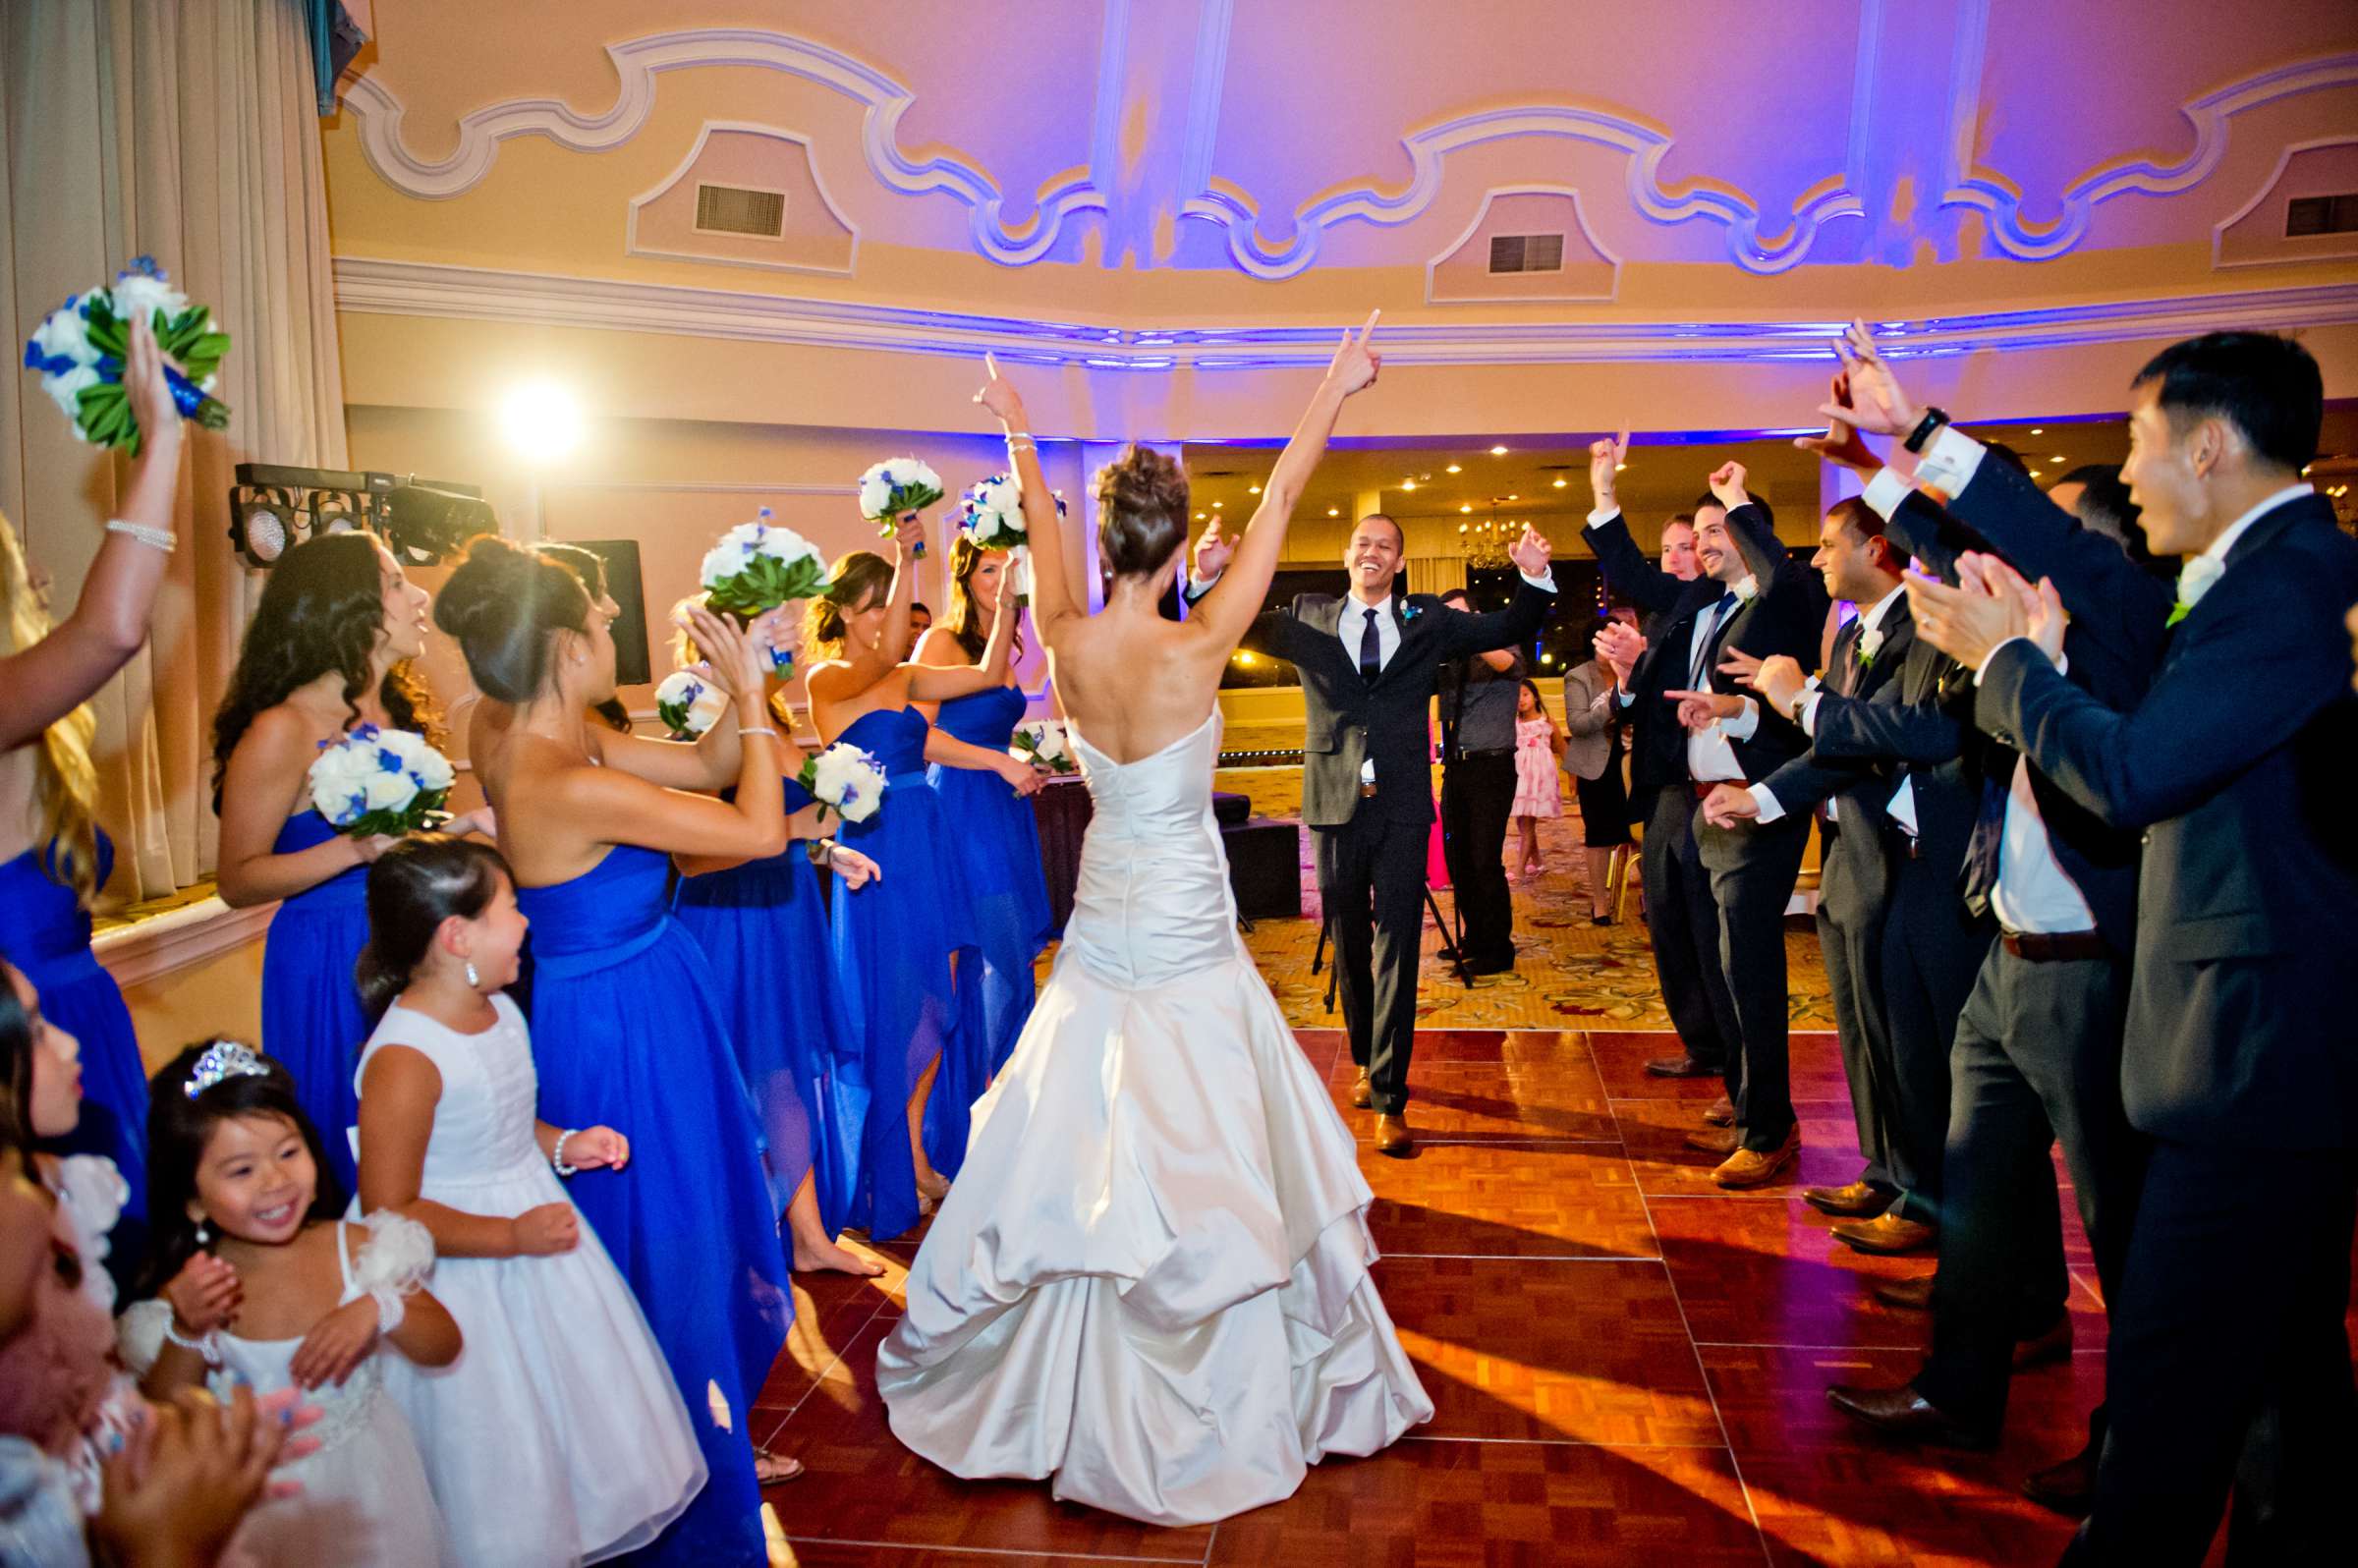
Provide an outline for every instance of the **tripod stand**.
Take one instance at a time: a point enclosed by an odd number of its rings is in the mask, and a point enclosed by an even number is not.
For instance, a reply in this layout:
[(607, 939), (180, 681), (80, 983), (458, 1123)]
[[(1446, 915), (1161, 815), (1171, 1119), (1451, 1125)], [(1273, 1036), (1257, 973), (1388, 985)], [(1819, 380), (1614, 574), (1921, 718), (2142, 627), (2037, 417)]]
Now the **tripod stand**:
[[(1424, 890), (1427, 909), (1436, 926), (1448, 939), (1449, 965), (1461, 982), (1469, 989), (1473, 989), (1473, 978), (1465, 960), (1462, 919), (1444, 918), (1429, 880)], [(1331, 915), (1324, 911), (1324, 901), (1321, 893), (1322, 920), (1312, 965), (1313, 976), (1319, 974), (1324, 965), (1331, 928)], [(1334, 1011), (1339, 980), (1339, 965), (1329, 973), (1324, 1007), (1329, 1014)]]

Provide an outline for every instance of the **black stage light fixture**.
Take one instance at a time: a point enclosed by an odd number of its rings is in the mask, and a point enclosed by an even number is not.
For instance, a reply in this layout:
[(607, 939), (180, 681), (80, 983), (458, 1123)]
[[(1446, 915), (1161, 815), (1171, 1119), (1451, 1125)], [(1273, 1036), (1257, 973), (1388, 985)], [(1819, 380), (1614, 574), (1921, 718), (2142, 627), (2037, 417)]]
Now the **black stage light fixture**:
[(250, 568), (268, 569), (297, 544), (327, 533), (364, 530), (378, 534), (409, 565), (431, 565), (444, 559), (478, 534), (497, 532), (497, 519), (475, 485), (372, 472), (335, 471), (245, 463), (236, 467), (230, 498), (229, 538), (238, 557)]

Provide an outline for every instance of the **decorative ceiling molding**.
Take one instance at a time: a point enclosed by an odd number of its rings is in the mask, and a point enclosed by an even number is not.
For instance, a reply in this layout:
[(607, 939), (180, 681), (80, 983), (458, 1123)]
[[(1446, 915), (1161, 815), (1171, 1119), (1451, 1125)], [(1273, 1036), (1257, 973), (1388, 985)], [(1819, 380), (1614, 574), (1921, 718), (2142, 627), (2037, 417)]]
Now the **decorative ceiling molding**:
[[(812, 149), (811, 139), (804, 134), (755, 122), (708, 120), (703, 123), (690, 151), (672, 171), (629, 201), (624, 250), (627, 254), (847, 277), (856, 271), (860, 229), (830, 194)], [(802, 147), (810, 176), (828, 214), (850, 234), (850, 251), (841, 267), (787, 261), (766, 261), (716, 254), (687, 253), (640, 246), (639, 223), (641, 209), (668, 193), (695, 168), (715, 131), (770, 138)]]
[[(985, 350), (1011, 361), (1138, 372), (1323, 366), (1346, 323), (1289, 327), (1138, 329), (784, 297), (776, 295), (340, 256), (334, 262), (338, 308), (355, 313), (502, 321), (979, 359)], [(1890, 358), (1913, 358), (2183, 337), (2217, 329), (2288, 330), (2358, 323), (2358, 283), (2352, 283), (1873, 322)], [(1826, 359), (1841, 320), (1385, 324), (1384, 358), (1395, 364), (1475, 365), (1681, 362), (1759, 363)]]
[(642, 129), (653, 108), (656, 77), (666, 72), (711, 66), (771, 69), (825, 86), (864, 105), (862, 152), (872, 175), (890, 190), (913, 196), (944, 192), (968, 205), (971, 238), (978, 252), (999, 263), (1018, 267), (1039, 259), (1054, 246), (1066, 218), (1076, 212), (1104, 210), (1107, 198), (1085, 170), (1060, 175), (1040, 190), (1032, 221), (1017, 228), (1002, 223), (1003, 197), (995, 182), (973, 164), (948, 154), (917, 162), (897, 146), (898, 122), (917, 99), (911, 90), (877, 69), (833, 48), (788, 34), (753, 28), (696, 28), (654, 34), (605, 46), (620, 81), (614, 104), (602, 113), (586, 117), (555, 98), (519, 98), (473, 111), (459, 121), (459, 144), (447, 158), (431, 162), (409, 152), (401, 132), (406, 108), (381, 83), (364, 76), (346, 93), (367, 161), (380, 178), (414, 197), (441, 200), (463, 195), (488, 176), (503, 140), (537, 134), (575, 152), (603, 152), (624, 144)]
[(2229, 232), (2269, 200), (2283, 181), (2298, 154), (2335, 147), (2358, 146), (2358, 136), (2331, 136), (2289, 144), (2283, 149), (2269, 176), (2244, 204), (2213, 227), (2213, 265), (2215, 269), (2292, 264), (2321, 259), (2338, 259), (2358, 254), (2358, 235), (2345, 234), (2316, 237), (2329, 243), (2323, 246), (2302, 242), (2300, 251), (2270, 256), (2227, 258), (2222, 252)]
[[(1605, 247), (1591, 229), (1577, 189), (1569, 186), (1527, 184), (1491, 188), (1486, 192), (1480, 207), (1463, 231), (1425, 263), (1427, 304), (1475, 304), (1566, 303), (1609, 301), (1617, 297), (1622, 259)], [(1576, 229), (1595, 255), (1611, 264), (1611, 284), (1602, 295), (1568, 293), (1449, 297), (1435, 300), (1434, 289), (1436, 269), (1457, 253), (1484, 227), (1497, 198), (1514, 196), (1558, 196), (1570, 198)], [(1578, 260), (1567, 252), (1566, 261)]]
[(2114, 196), (2131, 193), (2161, 196), (2187, 192), (2214, 174), (2226, 153), (2231, 118), (2237, 114), (2310, 92), (2358, 85), (2358, 51), (2300, 62), (2247, 77), (2185, 104), (2180, 112), (2195, 128), (2196, 145), (2185, 159), (2165, 166), (2136, 155), (2096, 166), (2076, 179), (2060, 195), (2061, 215), (2051, 227), (2037, 230), (2024, 223), (2020, 191), (1996, 172), (1964, 167), (1969, 143), (1960, 138), (1941, 205), (1978, 209), (1988, 217), (1992, 241), (2002, 253), (2017, 260), (2038, 261), (2057, 257), (2077, 246), (2086, 236), (2095, 206)]
[(1657, 176), (1674, 139), (1641, 121), (1612, 111), (1566, 104), (1528, 104), (1456, 116), (1412, 134), (1401, 141), (1414, 169), (1409, 183), (1397, 196), (1385, 196), (1371, 183), (1313, 201), (1296, 215), (1296, 236), (1283, 247), (1264, 247), (1257, 231), (1259, 204), (1233, 187), (1201, 190), (1182, 202), (1181, 216), (1215, 222), (1225, 228), (1229, 253), (1236, 265), (1253, 276), (1273, 281), (1297, 275), (1315, 263), (1323, 230), (1350, 219), (1393, 227), (1418, 219), (1441, 193), (1446, 155), (1452, 151), (1520, 137), (1556, 137), (1628, 153), (1627, 188), (1632, 206), (1647, 220), (1663, 226), (1703, 218), (1725, 226), (1730, 258), (1745, 271), (1766, 275), (1786, 271), (1804, 260), (1822, 225), (1838, 217), (1864, 217), (1864, 205), (1842, 175), (1831, 175), (1795, 208), (1790, 224), (1776, 235), (1763, 236), (1760, 210), (1748, 197), (1699, 186), (1682, 196), (1662, 189)]

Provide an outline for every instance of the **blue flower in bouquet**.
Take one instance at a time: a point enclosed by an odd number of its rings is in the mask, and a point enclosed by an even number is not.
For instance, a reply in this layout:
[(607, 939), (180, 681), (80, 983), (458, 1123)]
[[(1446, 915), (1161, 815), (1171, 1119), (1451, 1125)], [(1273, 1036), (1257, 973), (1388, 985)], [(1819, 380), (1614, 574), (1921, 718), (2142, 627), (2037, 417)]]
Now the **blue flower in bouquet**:
[[(911, 456), (879, 462), (864, 473), (859, 481), (859, 502), (863, 518), (877, 525), (883, 537), (895, 537), (902, 519), (938, 501), (945, 494), (938, 475), (926, 464)], [(922, 538), (916, 553), (923, 553)]]
[(727, 706), (728, 697), (698, 669), (684, 669), (673, 672), (655, 689), (656, 713), (675, 738), (694, 740), (707, 732)]
[[(763, 507), (753, 521), (730, 529), (704, 556), (699, 576), (707, 607), (752, 622), (790, 602), (818, 596), (830, 586), (819, 549), (796, 532), (773, 523), (771, 509)], [(765, 632), (758, 639), (774, 671), (792, 668), (792, 651), (773, 641)]]
[(807, 760), (797, 778), (814, 800), (836, 812), (847, 822), (862, 822), (874, 814), (882, 801), (887, 776), (874, 756), (863, 749), (839, 742)]
[(363, 723), (338, 739), (323, 741), (308, 775), (309, 792), (314, 809), (339, 831), (355, 836), (401, 835), (438, 824), (456, 774), (449, 760), (419, 734)]
[(165, 358), (165, 377), (181, 415), (210, 429), (227, 428), (230, 411), (211, 391), (230, 336), (211, 325), (208, 308), (192, 305), (149, 257), (140, 257), (111, 284), (74, 297), (44, 318), (27, 342), (23, 364), (39, 375), (43, 392), (72, 420), (78, 439), (94, 444), (123, 447), (137, 455), (141, 436), (122, 385), (131, 320), (147, 319)]

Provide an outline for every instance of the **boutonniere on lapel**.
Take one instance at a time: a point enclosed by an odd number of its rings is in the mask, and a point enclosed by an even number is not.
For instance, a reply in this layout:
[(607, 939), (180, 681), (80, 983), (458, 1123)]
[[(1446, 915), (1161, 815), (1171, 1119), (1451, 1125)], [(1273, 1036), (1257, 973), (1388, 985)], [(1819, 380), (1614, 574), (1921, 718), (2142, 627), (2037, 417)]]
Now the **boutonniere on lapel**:
[(1412, 602), (1408, 602), (1403, 605), (1401, 619), (1404, 625), (1414, 624), (1426, 613), (1423, 606)]
[(1883, 634), (1881, 626), (1870, 626), (1863, 629), (1857, 643), (1859, 664), (1863, 669), (1872, 667), (1883, 642)]
[(2182, 569), (2178, 581), (2178, 592), (2165, 623), (2165, 629), (2172, 628), (2182, 621), (2223, 575), (2223, 563), (2208, 555), (2199, 555), (2188, 561)]

